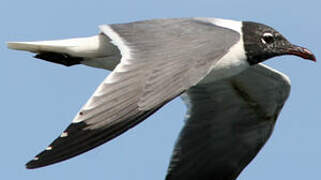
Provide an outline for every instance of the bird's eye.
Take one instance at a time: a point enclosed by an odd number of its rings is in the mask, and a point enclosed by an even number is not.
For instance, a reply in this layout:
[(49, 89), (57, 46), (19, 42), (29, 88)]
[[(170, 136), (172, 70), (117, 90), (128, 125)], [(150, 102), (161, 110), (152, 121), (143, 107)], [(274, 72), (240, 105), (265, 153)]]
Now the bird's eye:
[(264, 33), (262, 39), (261, 39), (263, 44), (272, 44), (274, 41), (274, 35), (273, 34), (268, 32), (269, 33)]

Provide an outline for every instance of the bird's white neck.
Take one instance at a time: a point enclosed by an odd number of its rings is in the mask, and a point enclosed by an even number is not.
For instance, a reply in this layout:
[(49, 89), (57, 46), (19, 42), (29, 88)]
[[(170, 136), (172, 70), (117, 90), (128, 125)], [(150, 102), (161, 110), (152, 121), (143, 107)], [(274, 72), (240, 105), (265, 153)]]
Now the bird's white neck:
[(234, 30), (240, 34), (240, 38), (238, 42), (229, 49), (227, 54), (226, 54), (215, 64), (213, 66), (207, 77), (203, 79), (200, 83), (207, 83), (226, 78), (233, 76), (245, 70), (250, 66), (247, 60), (244, 44), (243, 38), (242, 27), (243, 23), (239, 21), (228, 20), (213, 18), (215, 19), (210, 19), (211, 22), (216, 25)]

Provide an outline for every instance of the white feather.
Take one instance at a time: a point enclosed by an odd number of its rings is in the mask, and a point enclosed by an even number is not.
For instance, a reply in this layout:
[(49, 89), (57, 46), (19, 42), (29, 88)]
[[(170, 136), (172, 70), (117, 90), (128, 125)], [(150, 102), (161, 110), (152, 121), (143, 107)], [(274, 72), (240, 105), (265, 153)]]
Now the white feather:
[(47, 52), (65, 53), (71, 56), (88, 58), (92, 58), (103, 57), (109, 54), (109, 51), (104, 48), (104, 42), (108, 40), (107, 36), (101, 35), (94, 36), (81, 38), (75, 38), (59, 40), (45, 41), (18, 42), (8, 42), (7, 44), (8, 48), (18, 50), (29, 51), (34, 53)]

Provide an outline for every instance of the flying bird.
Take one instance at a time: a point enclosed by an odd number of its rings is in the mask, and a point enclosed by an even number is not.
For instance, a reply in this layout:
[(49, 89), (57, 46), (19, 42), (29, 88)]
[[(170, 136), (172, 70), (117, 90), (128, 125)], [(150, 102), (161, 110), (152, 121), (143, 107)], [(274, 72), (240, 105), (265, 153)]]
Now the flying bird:
[(177, 96), (181, 96), (188, 108), (185, 118), (186, 122), (177, 140), (167, 173), (166, 180), (210, 180), (214, 179), (227, 180), (234, 180), (256, 155), (269, 138), (272, 132), (278, 116), (290, 92), (290, 81), (286, 75), (260, 63), (266, 60), (280, 55), (293, 55), (316, 62), (315, 56), (308, 49), (291, 44), (287, 39), (274, 29), (264, 24), (246, 21), (237, 21), (213, 18), (178, 18), (174, 19), (155, 19), (121, 24), (101, 25), (99, 34), (91, 37), (46, 41), (22, 42), (8, 42), (8, 48), (33, 52), (37, 58), (67, 66), (82, 64), (112, 71), (96, 90), (92, 96), (75, 117), (72, 122), (49, 146), (26, 165), (30, 169), (42, 167), (68, 159), (90, 150), (116, 137), (141, 122)]

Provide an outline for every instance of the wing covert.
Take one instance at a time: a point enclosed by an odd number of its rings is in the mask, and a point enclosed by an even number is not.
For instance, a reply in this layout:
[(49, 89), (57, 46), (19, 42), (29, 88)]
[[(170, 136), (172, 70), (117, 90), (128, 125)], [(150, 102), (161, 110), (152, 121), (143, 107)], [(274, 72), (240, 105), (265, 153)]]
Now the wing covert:
[(110, 74), (99, 86), (93, 95), (78, 113), (70, 126), (45, 150), (36, 156), (36, 158), (27, 164), (27, 168), (36, 168), (48, 165), (70, 158), (87, 151), (114, 138), (145, 119), (169, 101), (179, 95), (202, 79), (208, 73), (210, 69), (217, 61), (221, 57), (241, 38), (237, 32), (219, 27), (209, 23), (192, 19), (171, 19), (169, 20), (159, 20), (145, 21), (126, 24), (105, 25), (101, 26), (101, 30), (120, 50), (122, 57), (120, 62)]

